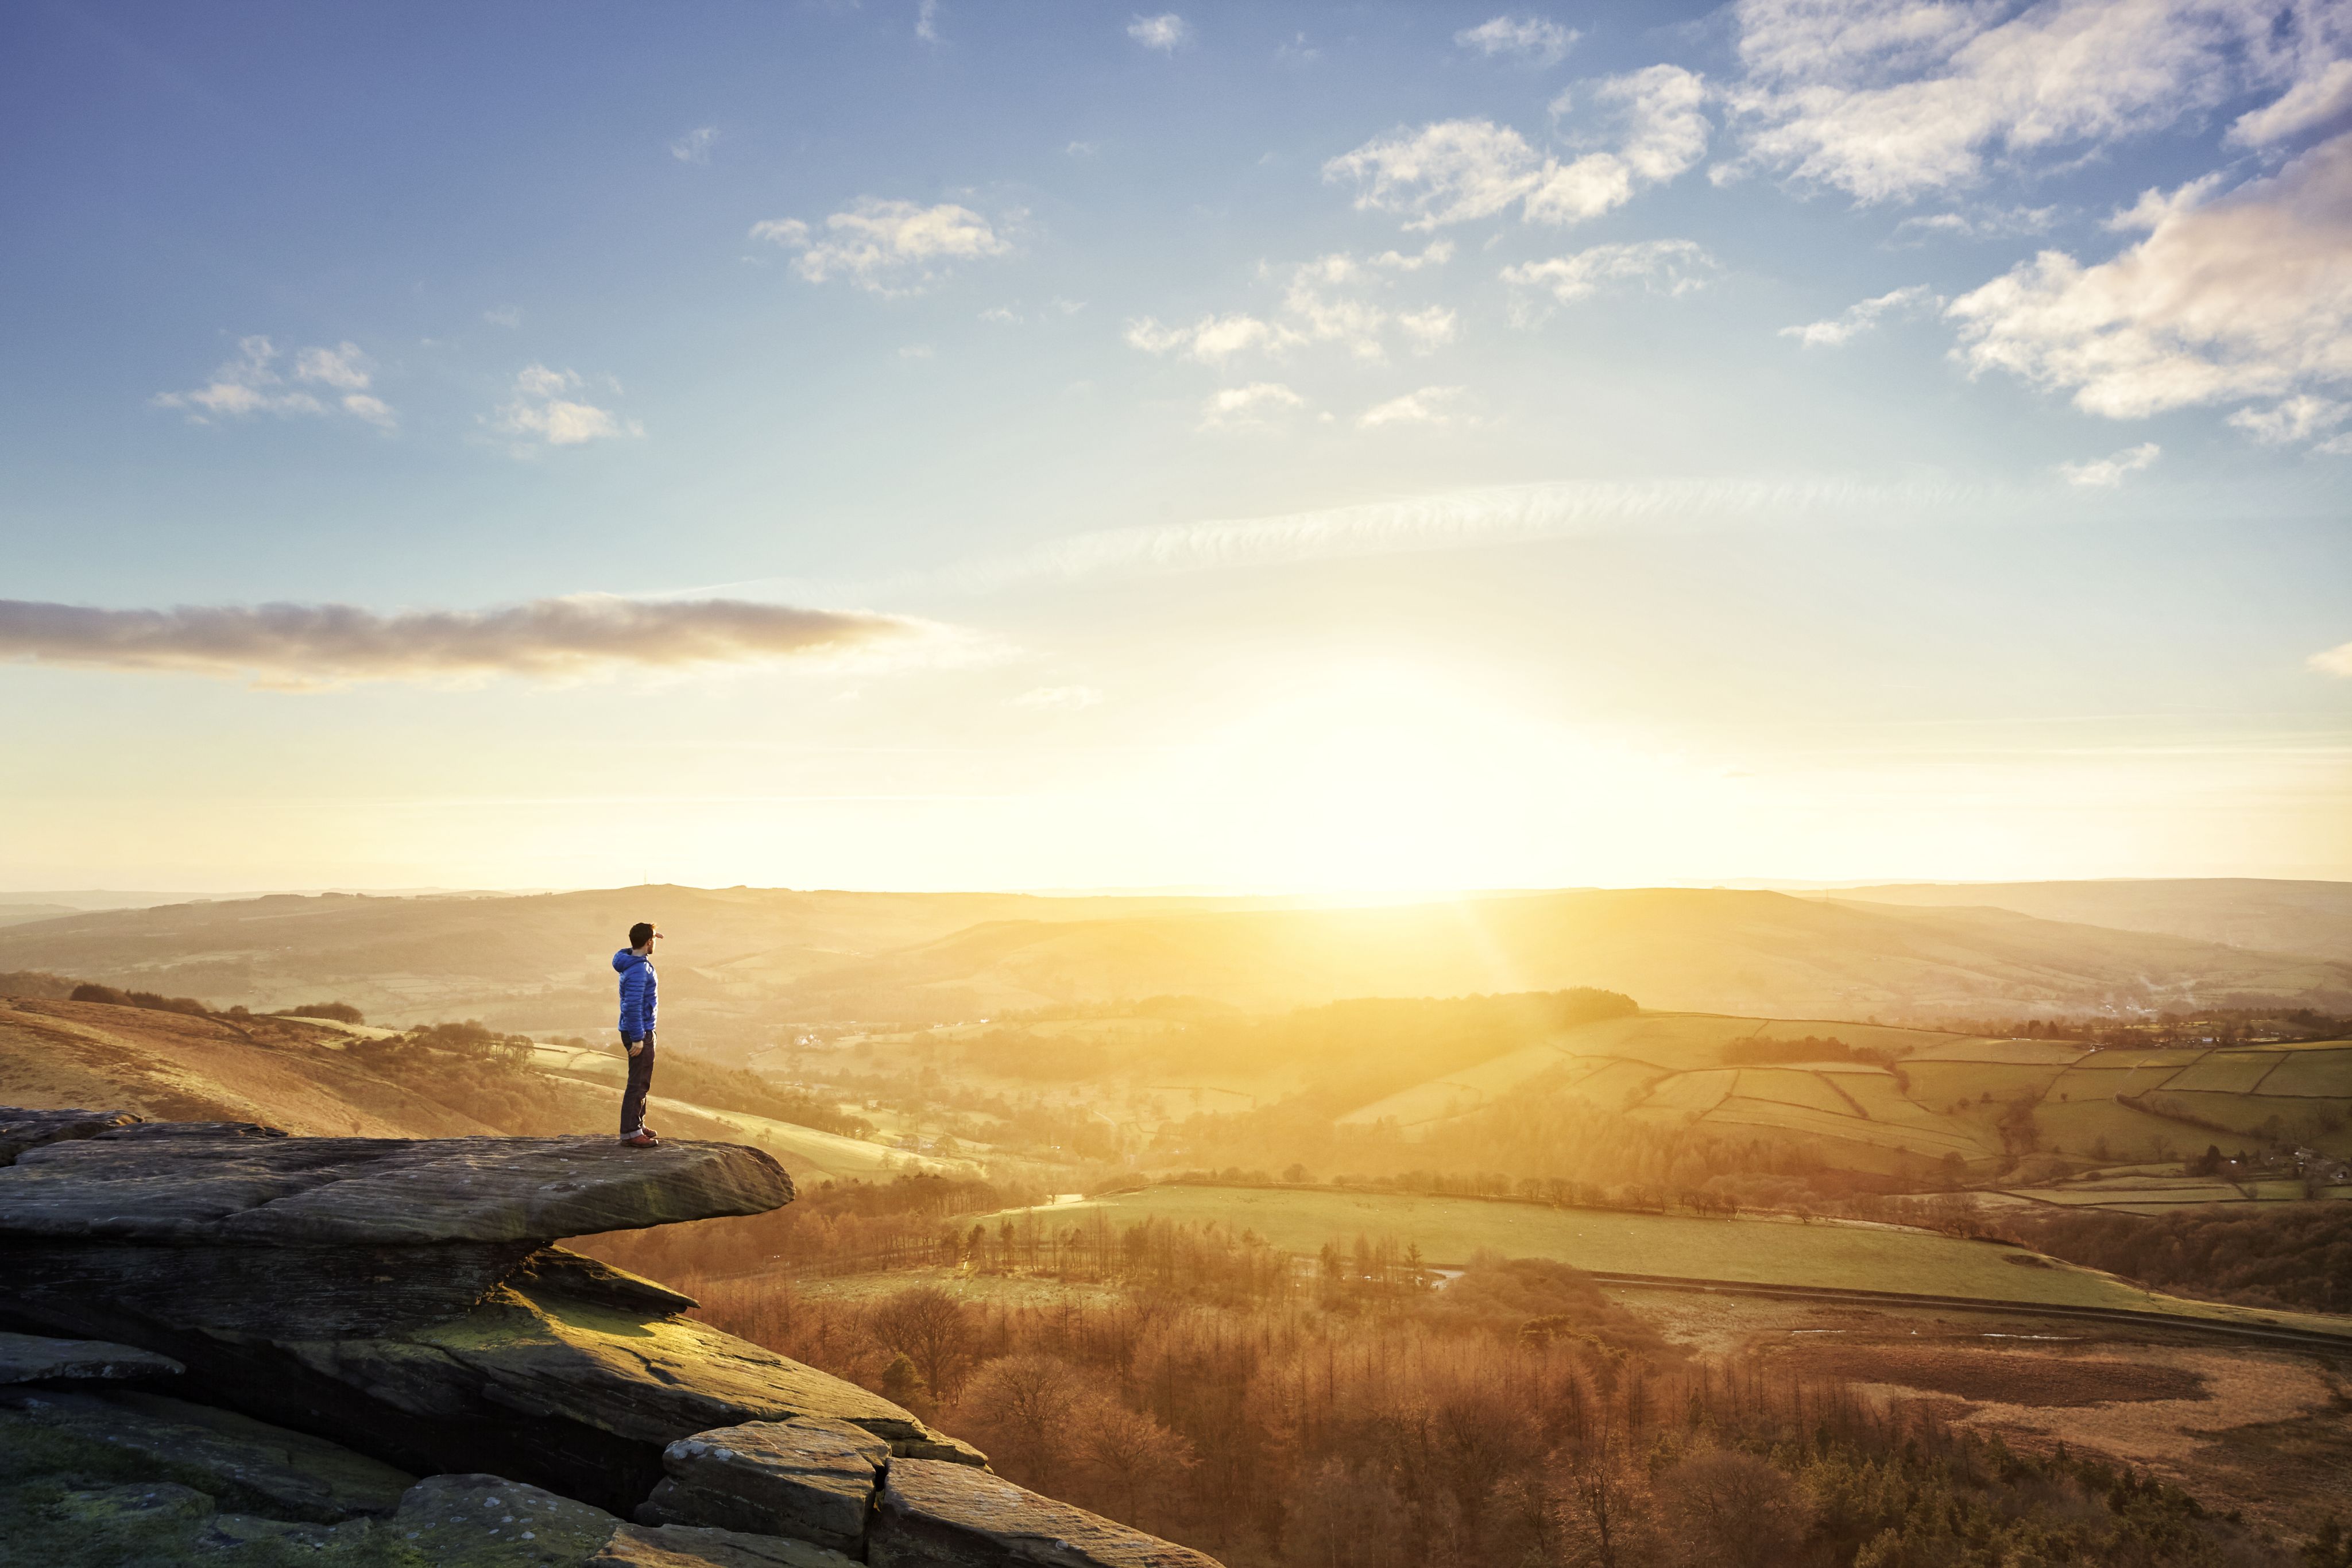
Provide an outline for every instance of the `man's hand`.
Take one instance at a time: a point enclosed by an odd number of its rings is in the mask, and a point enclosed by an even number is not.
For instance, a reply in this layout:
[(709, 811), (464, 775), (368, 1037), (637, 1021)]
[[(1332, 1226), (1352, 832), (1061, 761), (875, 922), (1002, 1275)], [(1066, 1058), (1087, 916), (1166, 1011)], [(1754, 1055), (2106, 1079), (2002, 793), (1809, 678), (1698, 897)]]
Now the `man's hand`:
[(641, 1040), (627, 1046), (627, 1055), (633, 1059), (644, 1053), (645, 1043)]

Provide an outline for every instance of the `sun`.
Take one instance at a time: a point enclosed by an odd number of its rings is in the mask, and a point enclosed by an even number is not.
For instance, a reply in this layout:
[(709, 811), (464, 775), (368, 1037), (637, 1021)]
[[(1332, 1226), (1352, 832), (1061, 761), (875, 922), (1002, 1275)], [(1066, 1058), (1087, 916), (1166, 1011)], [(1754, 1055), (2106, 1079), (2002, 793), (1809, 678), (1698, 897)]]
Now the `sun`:
[(1255, 884), (1315, 894), (1415, 893), (1614, 879), (1632, 845), (1655, 843), (1717, 784), (1702, 771), (1576, 730), (1513, 702), (1506, 693), (1467, 673), (1399, 663), (1370, 663), (1316, 670), (1269, 690), (1240, 718), (1192, 749), (1173, 779), (1171, 805), (1214, 843), (1203, 852), (1243, 868)]

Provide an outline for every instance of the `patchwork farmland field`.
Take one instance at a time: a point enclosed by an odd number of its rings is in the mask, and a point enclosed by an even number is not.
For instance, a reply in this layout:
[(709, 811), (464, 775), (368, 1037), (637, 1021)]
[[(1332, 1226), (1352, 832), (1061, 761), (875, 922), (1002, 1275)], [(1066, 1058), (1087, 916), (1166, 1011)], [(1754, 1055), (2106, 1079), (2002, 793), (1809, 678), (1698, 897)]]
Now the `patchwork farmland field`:
[(1394, 1092), (1338, 1118), (1345, 1125), (1393, 1124), (1409, 1137), (1527, 1092), (1558, 1092), (1654, 1122), (1720, 1128), (1727, 1136), (1805, 1140), (1851, 1167), (1898, 1174), (1953, 1156), (1980, 1173), (2022, 1155), (2045, 1155), (2081, 1167), (2177, 1157), (2215, 1141), (2312, 1147), (2337, 1156), (2352, 1155), (2352, 1044), (2095, 1051), (2075, 1042), (1990, 1039), (1829, 1020), (1772, 1020), (1700, 1014), (1646, 1013), (1567, 1029), (1550, 1040)]
[(2251, 1322), (2271, 1322), (2352, 1335), (2352, 1320), (2250, 1310), (2150, 1294), (2111, 1276), (2041, 1257), (2021, 1248), (1954, 1239), (1910, 1229), (1850, 1223), (1720, 1218), (1563, 1208), (1502, 1201), (1318, 1188), (1267, 1188), (1168, 1184), (1034, 1212), (1055, 1224), (1081, 1223), (1097, 1212), (1119, 1228), (1150, 1219), (1251, 1230), (1276, 1247), (1308, 1256), (1334, 1239), (1346, 1244), (1360, 1234), (1417, 1245), (1432, 1266), (1460, 1265), (1480, 1251), (1555, 1259), (1586, 1270), (1759, 1284), (1879, 1291), (2048, 1305), (2114, 1308)]

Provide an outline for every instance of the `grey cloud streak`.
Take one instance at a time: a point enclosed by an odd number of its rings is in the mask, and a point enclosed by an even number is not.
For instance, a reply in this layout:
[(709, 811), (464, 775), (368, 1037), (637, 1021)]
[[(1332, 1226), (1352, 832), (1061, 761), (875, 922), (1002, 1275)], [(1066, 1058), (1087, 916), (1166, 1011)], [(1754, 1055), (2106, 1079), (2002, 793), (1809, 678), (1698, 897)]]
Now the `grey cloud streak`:
[(843, 652), (919, 635), (919, 623), (882, 614), (812, 610), (734, 598), (647, 601), (595, 593), (543, 599), (482, 612), (427, 611), (383, 614), (352, 605), (274, 603), (253, 606), (183, 606), (162, 610), (121, 610), (0, 599), (0, 659), (87, 667), (251, 677), (259, 685), (302, 689), (370, 680), (457, 679), (505, 674), (558, 678), (620, 665), (670, 671)]

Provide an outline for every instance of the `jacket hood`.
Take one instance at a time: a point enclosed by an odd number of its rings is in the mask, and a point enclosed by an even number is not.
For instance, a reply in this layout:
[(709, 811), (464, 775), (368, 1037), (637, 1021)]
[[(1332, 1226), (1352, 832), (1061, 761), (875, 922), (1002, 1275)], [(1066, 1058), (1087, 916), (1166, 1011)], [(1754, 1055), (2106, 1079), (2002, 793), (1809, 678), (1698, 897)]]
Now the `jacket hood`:
[(633, 949), (625, 947), (614, 954), (612, 960), (612, 967), (617, 973), (625, 973), (629, 968), (649, 963), (650, 955), (637, 953)]

